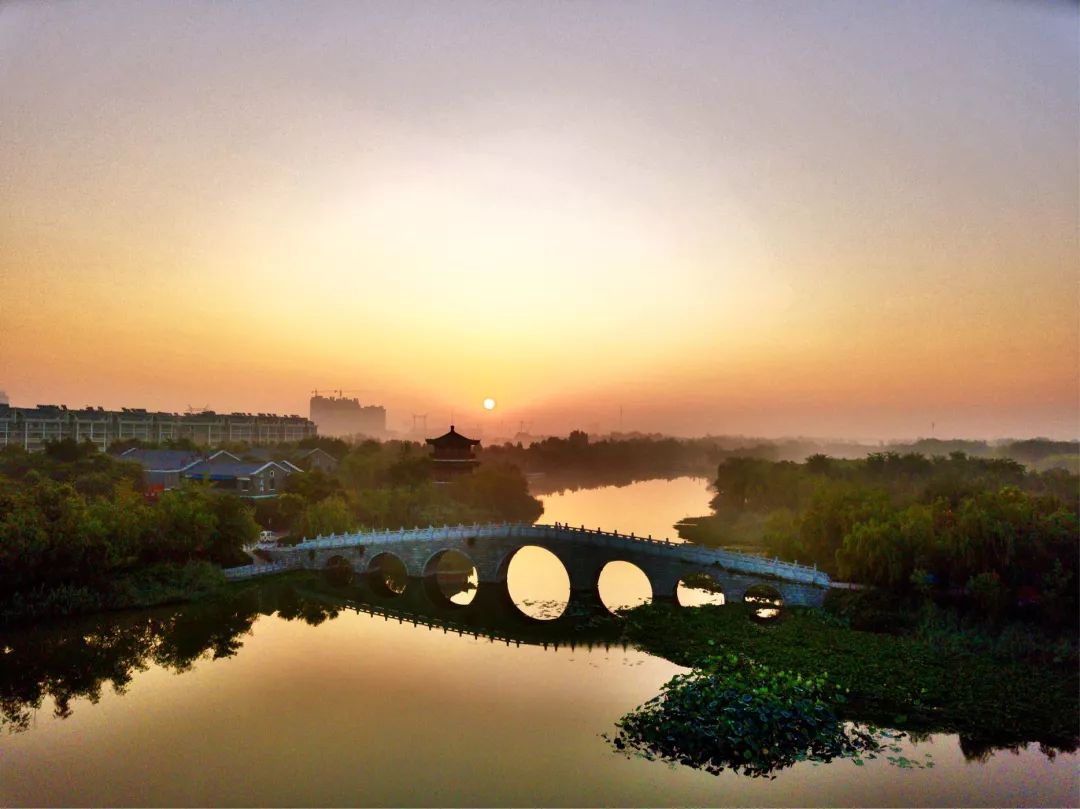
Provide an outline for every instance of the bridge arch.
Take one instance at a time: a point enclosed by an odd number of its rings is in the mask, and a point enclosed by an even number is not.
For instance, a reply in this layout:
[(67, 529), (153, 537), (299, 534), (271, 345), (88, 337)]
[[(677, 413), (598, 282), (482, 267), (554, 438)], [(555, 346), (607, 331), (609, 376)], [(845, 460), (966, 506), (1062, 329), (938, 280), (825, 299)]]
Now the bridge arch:
[(619, 609), (636, 606), (652, 601), (657, 594), (654, 582), (645, 571), (637, 563), (621, 558), (611, 558), (602, 564), (595, 577), (595, 591), (598, 598), (610, 611), (614, 612)]
[(352, 563), (344, 555), (336, 554), (327, 558), (324, 568), (330, 581), (336, 584), (351, 584), (355, 571)]
[[(528, 618), (544, 621), (557, 619), (563, 615), (571, 601), (574, 582), (573, 573), (561, 556), (545, 544), (527, 542), (514, 546), (502, 555), (495, 572), (495, 580), (504, 590), (506, 597), (516, 610)], [(511, 565), (516, 558), (520, 560), (528, 567), (519, 574), (511, 575)]]
[[(516, 544), (502, 554), (496, 567), (495, 576), (496, 582), (505, 583), (508, 579), (510, 564), (516, 555), (525, 548), (530, 546), (529, 542), (528, 543)], [(549, 549), (543, 548), (545, 550), (558, 558), (556, 554), (552, 553)], [(538, 545), (532, 545), (532, 547), (543, 547)]]
[(747, 588), (743, 596), (743, 602), (754, 608), (756, 617), (763, 619), (775, 618), (780, 613), (785, 601), (782, 593), (779, 588), (767, 583), (758, 583)]
[(406, 589), (408, 581), (408, 569), (406, 563), (398, 555), (388, 551), (384, 551), (372, 556), (368, 562), (366, 570), (370, 585), (381, 594), (394, 596), (401, 595)]
[(325, 566), (327, 569), (340, 568), (345, 568), (352, 569), (352, 564), (344, 555), (336, 554), (327, 558)]
[(423, 565), (423, 575), (425, 591), (434, 602), (446, 605), (465, 606), (470, 605), (475, 598), (479, 584), (479, 570), (475, 561), (460, 548), (443, 548), (430, 555)]
[(675, 591), (672, 595), (679, 605), (685, 607), (692, 607), (708, 605), (723, 605), (728, 603), (724, 588), (713, 573), (705, 570), (695, 570), (682, 575), (676, 585)]
[[(405, 562), (407, 573), (422, 577), (424, 564), (435, 549), (458, 548), (475, 560), (481, 582), (506, 583), (511, 562), (524, 548), (534, 546), (555, 554), (569, 578), (574, 597), (594, 598), (599, 575), (608, 561), (623, 560), (639, 566), (651, 580), (654, 598), (675, 599), (680, 579), (689, 572), (708, 569), (721, 584), (727, 603), (742, 602), (743, 593), (753, 584), (766, 583), (777, 587), (786, 605), (821, 606), (831, 581), (822, 571), (799, 565), (735, 552), (600, 531), (587, 531), (562, 525), (535, 525), (518, 523), (436, 527), (353, 533), (305, 540), (294, 547), (266, 548), (266, 555), (274, 564), (232, 572), (231, 579), (265, 574), (292, 567), (323, 569), (330, 555), (344, 555), (358, 571), (373, 554), (386, 550)], [(381, 561), (372, 567), (380, 570)]]

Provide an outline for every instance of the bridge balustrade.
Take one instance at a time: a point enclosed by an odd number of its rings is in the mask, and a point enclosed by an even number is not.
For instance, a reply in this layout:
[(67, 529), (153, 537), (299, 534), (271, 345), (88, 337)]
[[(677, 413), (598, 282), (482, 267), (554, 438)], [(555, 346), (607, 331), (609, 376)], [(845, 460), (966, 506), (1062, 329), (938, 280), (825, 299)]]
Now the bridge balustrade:
[(500, 523), (419, 528), (340, 534), (303, 540), (296, 546), (297, 550), (331, 549), (358, 545), (382, 545), (406, 541), (463, 540), (471, 537), (482, 538), (506, 537), (528, 539), (571, 540), (586, 536), (594, 538), (594, 543), (610, 548), (631, 544), (638, 548), (644, 547), (667, 556), (705, 564), (718, 564), (730, 570), (828, 587), (830, 578), (817, 568), (718, 549), (704, 548), (684, 543), (673, 543), (669, 540), (638, 536), (581, 527), (517, 523)]
[(281, 561), (272, 563), (254, 564), (239, 567), (223, 569), (223, 573), (226, 579), (231, 581), (236, 580), (240, 580), (283, 571), (290, 569), (293, 565), (287, 562)]

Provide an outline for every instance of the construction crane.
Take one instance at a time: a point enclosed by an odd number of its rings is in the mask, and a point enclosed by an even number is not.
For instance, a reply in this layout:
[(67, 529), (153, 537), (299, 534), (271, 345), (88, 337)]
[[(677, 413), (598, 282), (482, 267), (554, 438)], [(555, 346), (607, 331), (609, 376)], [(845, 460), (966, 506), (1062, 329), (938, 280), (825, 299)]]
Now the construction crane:
[[(342, 389), (338, 388), (336, 389), (330, 388), (332, 389), (323, 389), (323, 394), (335, 394), (335, 392), (340, 399), (344, 393), (367, 393), (371, 391), (364, 389)], [(313, 396), (317, 396), (321, 394), (319, 389), (315, 389), (311, 391)]]

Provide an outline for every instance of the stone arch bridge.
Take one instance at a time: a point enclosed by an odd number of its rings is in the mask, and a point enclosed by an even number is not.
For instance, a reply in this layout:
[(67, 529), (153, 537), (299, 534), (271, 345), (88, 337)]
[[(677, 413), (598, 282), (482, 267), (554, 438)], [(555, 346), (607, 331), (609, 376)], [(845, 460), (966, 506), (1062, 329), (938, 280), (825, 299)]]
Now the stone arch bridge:
[(815, 568), (691, 544), (561, 525), (506, 523), (496, 524), (447, 526), (344, 534), (307, 539), (294, 546), (258, 546), (271, 563), (227, 570), (228, 578), (237, 579), (289, 569), (320, 569), (347, 562), (357, 573), (375, 569), (387, 553), (400, 560), (409, 577), (433, 577), (442, 553), (455, 550), (472, 560), (480, 582), (505, 585), (511, 559), (524, 546), (539, 546), (551, 552), (562, 562), (568, 574), (572, 593), (596, 593), (600, 573), (610, 561), (632, 562), (647, 575), (655, 599), (674, 599), (679, 583), (689, 575), (706, 573), (718, 584), (728, 602), (741, 601), (749, 587), (768, 584), (790, 605), (821, 606), (831, 579)]

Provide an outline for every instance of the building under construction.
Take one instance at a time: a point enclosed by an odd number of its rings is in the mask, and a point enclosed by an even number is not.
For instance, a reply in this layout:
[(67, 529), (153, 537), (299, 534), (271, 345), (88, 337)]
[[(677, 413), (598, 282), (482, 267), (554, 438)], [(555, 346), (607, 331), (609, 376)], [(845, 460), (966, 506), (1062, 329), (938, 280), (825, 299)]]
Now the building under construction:
[(320, 435), (335, 436), (349, 436), (360, 435), (375, 438), (383, 438), (386, 430), (386, 411), (384, 407), (376, 405), (362, 406), (357, 398), (351, 398), (326, 396), (316, 393), (310, 398), (310, 419), (317, 427)]

